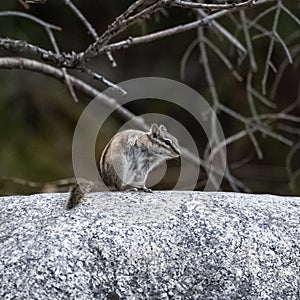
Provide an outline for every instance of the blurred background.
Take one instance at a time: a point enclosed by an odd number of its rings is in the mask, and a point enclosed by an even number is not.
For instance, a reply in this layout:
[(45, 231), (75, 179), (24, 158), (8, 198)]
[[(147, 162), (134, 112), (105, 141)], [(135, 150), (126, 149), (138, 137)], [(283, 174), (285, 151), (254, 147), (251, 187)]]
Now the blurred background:
[[(46, 190), (42, 187), (30, 187), (7, 179), (18, 178), (42, 183), (73, 177), (72, 160), (72, 141), (74, 129), (81, 113), (91, 99), (77, 91), (80, 103), (75, 103), (69, 93), (68, 89), (63, 83), (45, 75), (21, 70), (8, 70), (0, 69), (0, 174), (0, 195), (25, 194)], [(90, 68), (116, 83), (133, 78), (150, 76), (163, 77), (180, 81), (188, 85), (204, 96), (208, 103), (212, 101), (198, 47), (192, 48), (187, 57), (187, 50), (197, 37), (197, 32), (192, 30), (187, 32), (148, 43), (131, 47), (113, 53), (117, 67), (113, 67), (106, 55), (95, 58), (89, 64)], [(294, 146), (287, 145), (273, 138), (260, 134), (256, 136), (264, 157), (259, 159), (251, 141), (247, 136), (229, 145), (227, 149), (228, 163), (234, 176), (243, 182), (255, 193), (270, 193), (284, 195), (300, 195), (300, 182), (298, 174), (300, 167), (300, 151), (297, 147), (300, 134), (300, 123), (284, 121), (271, 123), (275, 131), (292, 141)], [(249, 68), (248, 60), (239, 61), (239, 55), (226, 39), (222, 39), (209, 25), (203, 29), (229, 59), (244, 80), (240, 82), (231, 73), (213, 51), (207, 52), (220, 101), (235, 111), (246, 117), (251, 117), (251, 110), (247, 101), (246, 79)], [(44, 5), (31, 5), (28, 11), (17, 1), (0, 1), (0, 11), (8, 11), (12, 10), (26, 12), (62, 28), (61, 32), (54, 32), (61, 51), (84, 51), (93, 40), (79, 20), (62, 1), (52, 1), (48, 0)], [(261, 113), (277, 113), (290, 105), (294, 105), (290, 113), (300, 117), (299, 93), (300, 63), (300, 23), (292, 19), (289, 14), (281, 12), (278, 31), (293, 53), (293, 64), (286, 64), (279, 86), (273, 101), (277, 105), (272, 109), (256, 100), (256, 108)], [(15, 16), (0, 16), (0, 37), (24, 40), (46, 49), (53, 49), (44, 29), (31, 21)], [(114, 41), (121, 40), (129, 36), (137, 36), (195, 20), (195, 15), (191, 10), (176, 8), (168, 8), (156, 13), (153, 17), (129, 28)], [(134, 1), (109, 0), (85, 1), (73, 1), (101, 35), (108, 25)], [(202, 129), (186, 114), (176, 107), (166, 107), (160, 102), (149, 99), (126, 107), (137, 115), (155, 112), (165, 113), (175, 118), (188, 129), (194, 138), (202, 156), (208, 141)], [(253, 76), (253, 82), (260, 90), (264, 67), (270, 41), (269, 37), (253, 39), (254, 50), (256, 54), (258, 70)], [(243, 124), (221, 111), (218, 115), (226, 138), (243, 129)], [(113, 116), (103, 130), (96, 152), (100, 152), (106, 142), (124, 123), (117, 116)], [(246, 43), (233, 17), (220, 18), (220, 23), (232, 34), (238, 32), (241, 43)], [(278, 70), (286, 59), (286, 55), (280, 43), (276, 43), (272, 57), (272, 62)], [(70, 70), (69, 72), (100, 90), (104, 90), (106, 86), (87, 75)], [(300, 17), (299, 2), (290, 0), (284, 3), (296, 17)], [(256, 16), (267, 9), (270, 5), (247, 10), (248, 20), (254, 20)], [(260, 25), (268, 29), (273, 27), (274, 11), (260, 21)], [(172, 187), (173, 173), (169, 177), (154, 187), (161, 189)], [(0, 56), (29, 56), (24, 53), (14, 53), (0, 48)], [(203, 189), (206, 178), (205, 172), (200, 172), (197, 189)], [(277, 75), (271, 70), (266, 89), (268, 93)], [(225, 179), (221, 189), (231, 191), (231, 187)]]

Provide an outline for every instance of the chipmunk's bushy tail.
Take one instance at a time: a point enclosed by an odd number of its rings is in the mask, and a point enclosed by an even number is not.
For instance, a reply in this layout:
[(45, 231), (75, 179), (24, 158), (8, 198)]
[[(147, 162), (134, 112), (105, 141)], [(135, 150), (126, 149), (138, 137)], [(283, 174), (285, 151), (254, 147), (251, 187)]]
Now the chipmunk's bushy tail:
[(75, 207), (81, 203), (84, 196), (87, 193), (92, 189), (93, 183), (90, 181), (85, 180), (81, 180), (81, 181), (76, 183), (71, 189), (69, 198), (66, 205), (66, 209), (70, 210), (71, 209)]

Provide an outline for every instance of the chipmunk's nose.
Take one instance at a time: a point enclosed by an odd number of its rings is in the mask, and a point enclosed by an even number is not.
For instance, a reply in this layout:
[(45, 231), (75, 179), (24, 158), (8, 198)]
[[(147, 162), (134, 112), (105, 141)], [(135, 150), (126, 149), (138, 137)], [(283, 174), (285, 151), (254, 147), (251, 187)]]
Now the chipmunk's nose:
[(180, 148), (176, 149), (176, 151), (177, 155), (178, 153), (178, 157), (182, 155), (182, 152)]

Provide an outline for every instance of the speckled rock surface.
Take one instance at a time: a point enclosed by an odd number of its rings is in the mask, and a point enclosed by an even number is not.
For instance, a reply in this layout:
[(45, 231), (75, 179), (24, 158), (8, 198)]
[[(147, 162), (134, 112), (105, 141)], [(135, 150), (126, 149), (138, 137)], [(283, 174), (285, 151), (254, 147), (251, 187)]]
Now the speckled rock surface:
[(83, 204), (68, 212), (64, 208), (68, 194), (44, 194), (29, 196), (0, 197), (1, 224), (0, 231), (1, 246), (0, 277), (0, 299), (206, 299), (284, 299), (300, 299), (300, 198), (281, 197), (266, 195), (249, 195), (226, 193), (173, 192), (135, 193), (90, 193)]

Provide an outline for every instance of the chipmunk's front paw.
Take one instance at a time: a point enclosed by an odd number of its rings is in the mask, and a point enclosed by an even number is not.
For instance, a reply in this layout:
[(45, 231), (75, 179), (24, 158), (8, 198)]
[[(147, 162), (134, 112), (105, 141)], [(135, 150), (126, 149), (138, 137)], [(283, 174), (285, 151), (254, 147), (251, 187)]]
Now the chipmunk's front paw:
[(125, 192), (135, 192), (139, 191), (139, 189), (135, 187), (128, 187), (122, 190)]
[(136, 188), (138, 187), (129, 187), (131, 188), (127, 188), (123, 191), (130, 192), (144, 192), (151, 193), (154, 192), (150, 189), (145, 187)]

